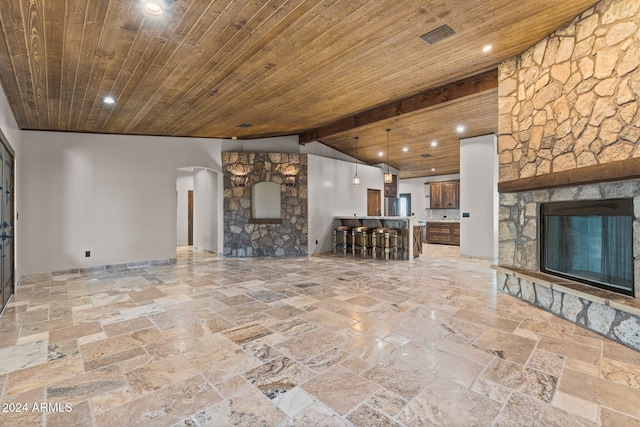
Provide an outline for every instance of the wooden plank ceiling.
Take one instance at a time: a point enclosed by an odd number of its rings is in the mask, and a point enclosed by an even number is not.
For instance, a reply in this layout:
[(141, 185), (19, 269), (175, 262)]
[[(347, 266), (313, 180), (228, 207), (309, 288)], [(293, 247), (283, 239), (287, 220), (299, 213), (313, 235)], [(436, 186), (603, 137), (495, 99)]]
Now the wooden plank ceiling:
[[(141, 0), (1, 0), (0, 5), (0, 78), (17, 122), (22, 129), (196, 137), (241, 138), (304, 133), (310, 135), (342, 119), (494, 69), (499, 62), (521, 52), (597, 1), (593, 0), (336, 0), (330, 1), (308, 0), (167, 0), (166, 12), (157, 18), (144, 13)], [(353, 136), (360, 135), (360, 159), (371, 164), (381, 161), (376, 155), (386, 142), (384, 128), (392, 127), (390, 164), (401, 170), (401, 178), (458, 172), (458, 137), (454, 127), (461, 122), (467, 127), (464, 137), (497, 131), (497, 93), (495, 87), (350, 129), (324, 134), (316, 139), (348, 154), (354, 154)], [(445, 24), (457, 33), (436, 44), (430, 45), (418, 37)], [(106, 96), (115, 97), (116, 103), (108, 106), (101, 101)], [(435, 139), (441, 144), (435, 150), (425, 144)], [(483, 45), (492, 44), (490, 53), (482, 53)], [(418, 155), (432, 153), (430, 160)]]

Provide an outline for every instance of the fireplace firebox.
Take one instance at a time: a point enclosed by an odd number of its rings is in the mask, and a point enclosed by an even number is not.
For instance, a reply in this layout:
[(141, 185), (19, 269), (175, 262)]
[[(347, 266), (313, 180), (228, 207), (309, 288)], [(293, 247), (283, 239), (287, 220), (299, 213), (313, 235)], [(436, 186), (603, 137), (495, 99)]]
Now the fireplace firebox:
[(541, 203), (540, 228), (540, 267), (543, 272), (580, 282), (626, 295), (634, 296), (633, 216), (633, 198), (628, 198), (585, 201), (553, 202)]

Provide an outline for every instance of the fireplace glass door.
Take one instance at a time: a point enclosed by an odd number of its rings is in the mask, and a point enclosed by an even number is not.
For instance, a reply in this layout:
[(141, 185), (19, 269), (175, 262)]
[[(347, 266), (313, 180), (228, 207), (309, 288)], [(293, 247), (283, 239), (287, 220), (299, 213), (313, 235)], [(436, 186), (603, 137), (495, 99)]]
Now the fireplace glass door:
[(542, 234), (541, 255), (541, 270), (545, 272), (628, 295), (633, 295), (634, 284), (633, 269), (633, 199), (607, 199), (609, 200), (544, 203), (541, 209), (541, 230)]

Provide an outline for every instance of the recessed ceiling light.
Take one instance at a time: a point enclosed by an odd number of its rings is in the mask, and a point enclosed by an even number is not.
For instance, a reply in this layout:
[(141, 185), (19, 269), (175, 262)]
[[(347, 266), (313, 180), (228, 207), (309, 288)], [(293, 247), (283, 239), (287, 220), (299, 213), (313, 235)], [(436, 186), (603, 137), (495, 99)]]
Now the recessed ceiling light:
[(464, 133), (466, 128), (465, 127), (464, 125), (458, 125), (456, 128), (456, 132), (459, 133)]
[(431, 171), (433, 172), (437, 169), (434, 168), (432, 168)]
[(379, 151), (378, 154), (379, 157), (381, 157), (385, 154), (381, 151)]
[(155, 16), (160, 15), (164, 12), (164, 8), (165, 6), (162, 0), (144, 0), (144, 9), (148, 14), (155, 15)]
[(401, 150), (404, 152), (408, 152), (409, 151), (408, 147), (405, 147)]
[(103, 102), (110, 105), (115, 103), (116, 102), (114, 98), (110, 96), (106, 96), (108, 97), (103, 98)]
[(438, 144), (438, 142), (434, 140), (435, 141), (432, 141), (430, 145), (432, 146), (430, 147), (436, 147)]
[(492, 45), (485, 45), (482, 50), (483, 53), (487, 53), (491, 51), (492, 49)]

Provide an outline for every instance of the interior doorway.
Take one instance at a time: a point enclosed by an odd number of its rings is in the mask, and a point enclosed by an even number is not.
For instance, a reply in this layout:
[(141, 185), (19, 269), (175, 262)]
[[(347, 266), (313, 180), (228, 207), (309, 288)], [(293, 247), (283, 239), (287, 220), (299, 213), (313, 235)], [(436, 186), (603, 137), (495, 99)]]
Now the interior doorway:
[(367, 216), (381, 216), (381, 190), (377, 189), (367, 189)]

